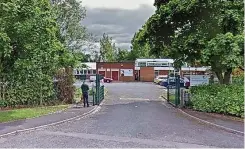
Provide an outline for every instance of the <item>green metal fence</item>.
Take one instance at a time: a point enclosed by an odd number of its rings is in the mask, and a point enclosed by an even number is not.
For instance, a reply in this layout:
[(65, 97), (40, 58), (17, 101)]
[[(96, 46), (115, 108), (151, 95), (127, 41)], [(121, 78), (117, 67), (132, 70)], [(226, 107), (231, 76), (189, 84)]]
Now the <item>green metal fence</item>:
[[(104, 98), (104, 85), (101, 85), (100, 81), (104, 78), (99, 74), (96, 74), (95, 86), (92, 86), (91, 93), (89, 93), (89, 100), (90, 98), (89, 102), (92, 102), (93, 106), (95, 105), (99, 105), (102, 101)], [(83, 81), (86, 80), (87, 76), (86, 78), (86, 75), (82, 75), (78, 78)], [(92, 101), (91, 99), (90, 97), (92, 97)]]
[(95, 104), (98, 105), (101, 103), (104, 98), (104, 85), (102, 85), (101, 86), (100, 81), (103, 77), (101, 75), (97, 74), (96, 74), (96, 87), (95, 100)]
[(172, 79), (168, 78), (167, 94), (167, 100), (168, 102), (176, 107), (179, 106), (180, 102), (180, 77), (178, 74), (177, 76), (170, 78)]

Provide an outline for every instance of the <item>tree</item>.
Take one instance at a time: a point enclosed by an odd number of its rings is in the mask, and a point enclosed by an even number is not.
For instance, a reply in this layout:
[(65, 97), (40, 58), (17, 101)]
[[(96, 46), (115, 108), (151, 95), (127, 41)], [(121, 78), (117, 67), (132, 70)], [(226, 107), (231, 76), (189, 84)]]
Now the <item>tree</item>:
[[(202, 63), (204, 65), (210, 65), (217, 76), (219, 76), (220, 83), (229, 84), (230, 71), (236, 67), (241, 66), (241, 61), (240, 64), (235, 59), (241, 60), (242, 56), (243, 58), (244, 50), (241, 45), (244, 43), (240, 39), (243, 34), (243, 11), (244, 13), (243, 2), (240, 0), (235, 1), (233, 0), (184, 0), (186, 1), (178, 0), (160, 1), (156, 1), (157, 9), (155, 13), (147, 21), (143, 27), (142, 35), (138, 37), (137, 44), (149, 42), (151, 53), (155, 55), (161, 55), (165, 57), (170, 57), (175, 59), (175, 66), (179, 67), (185, 62), (192, 64), (198, 62)], [(214, 57), (220, 57), (214, 64)], [(224, 57), (229, 55), (229, 60)], [(226, 51), (220, 50), (225, 47)], [(231, 42), (227, 42), (229, 38)], [(217, 53), (213, 55), (210, 53)], [(234, 52), (228, 52), (229, 50)], [(239, 40), (239, 42), (235, 41)], [(228, 63), (232, 62), (232, 64)]]
[[(82, 1), (72, 0), (52, 0), (53, 10), (57, 15), (56, 16), (56, 20), (59, 26), (60, 30), (59, 34), (58, 32), (58, 37), (65, 47), (64, 52), (66, 55), (66, 59), (70, 59), (71, 60), (69, 61), (74, 63), (69, 63), (69, 66), (74, 66), (77, 62), (81, 62), (82, 58), (78, 58), (82, 55), (85, 56), (84, 52), (85, 50), (90, 51), (94, 50), (94, 42), (95, 40), (92, 34), (88, 32), (88, 30), (81, 23), (81, 21), (85, 18), (86, 14), (86, 10), (85, 9), (82, 5)], [(85, 57), (84, 61), (88, 60)], [(69, 53), (70, 52), (71, 54), (66, 54)], [(69, 55), (70, 57), (67, 56)]]
[(131, 39), (132, 49), (130, 53), (130, 57), (131, 57), (130, 59), (134, 60), (138, 58), (148, 58), (153, 57), (150, 52), (151, 52), (151, 46), (144, 36), (145, 36), (145, 26), (143, 26), (143, 29), (141, 29), (136, 33), (135, 34), (132, 40)]
[(112, 62), (116, 60), (116, 48), (115, 43), (112, 42), (112, 38), (108, 36), (108, 35), (104, 33), (101, 39), (100, 40), (100, 56), (102, 61), (107, 62)]
[(231, 32), (224, 34), (219, 34), (214, 38), (208, 42), (206, 49), (202, 51), (203, 56), (202, 57), (204, 62), (205, 62), (211, 66), (212, 66), (212, 69), (216, 74), (221, 84), (222, 83), (228, 84), (232, 71), (239, 66), (244, 62), (243, 56), (240, 55), (241, 51), (244, 47), (239, 45), (244, 42), (243, 41), (243, 36), (241, 35), (234, 36)]
[(51, 100), (53, 100), (54, 91), (53, 90), (53, 75), (58, 68), (59, 54), (62, 51), (63, 47), (56, 35), (58, 29), (52, 9), (48, 0), (2, 0), (0, 3), (0, 63), (0, 76), (1, 88), (4, 88), (4, 92), (1, 92), (0, 97), (4, 101), (11, 106), (18, 104), (28, 104), (37, 105), (47, 103)]
[(86, 14), (86, 10), (85, 9), (82, 5), (82, 3), (76, 0), (52, 0), (53, 8), (54, 12), (58, 15), (57, 16), (56, 20), (58, 24), (60, 29), (60, 33), (59, 35), (60, 39), (62, 42), (66, 47), (68, 49), (73, 52), (81, 50), (82, 46), (84, 46), (86, 38), (86, 29), (85, 27), (81, 25), (81, 21), (85, 18)]
[(122, 49), (118, 48), (118, 51), (116, 57), (116, 61), (120, 62), (125, 61), (129, 61), (130, 59), (129, 54), (131, 53), (126, 49)]

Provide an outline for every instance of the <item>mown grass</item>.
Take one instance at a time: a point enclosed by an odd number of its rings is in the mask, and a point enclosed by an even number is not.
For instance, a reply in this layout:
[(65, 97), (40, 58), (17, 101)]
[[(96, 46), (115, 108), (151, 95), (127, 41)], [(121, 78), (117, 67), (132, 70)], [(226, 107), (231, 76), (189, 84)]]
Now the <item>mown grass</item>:
[(15, 110), (0, 111), (0, 123), (3, 122), (7, 122), (12, 121), (21, 120), (29, 118), (41, 117), (40, 116), (55, 112), (62, 110), (67, 109), (69, 105), (59, 105), (57, 106), (39, 107), (32, 108), (14, 109)]

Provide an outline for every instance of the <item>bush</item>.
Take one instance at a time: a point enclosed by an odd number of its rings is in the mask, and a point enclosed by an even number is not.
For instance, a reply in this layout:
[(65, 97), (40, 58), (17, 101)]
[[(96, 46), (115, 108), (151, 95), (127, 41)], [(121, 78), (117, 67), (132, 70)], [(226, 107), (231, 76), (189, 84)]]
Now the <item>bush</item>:
[(192, 108), (199, 111), (208, 112), (212, 112), (226, 114), (244, 117), (244, 86), (240, 84), (223, 85), (217, 84), (214, 84), (210, 85), (204, 85), (196, 87), (192, 87), (191, 90), (191, 102)]
[(234, 84), (238, 84), (243, 85), (244, 83), (244, 76), (242, 75), (238, 76), (234, 76), (232, 79), (232, 83)]

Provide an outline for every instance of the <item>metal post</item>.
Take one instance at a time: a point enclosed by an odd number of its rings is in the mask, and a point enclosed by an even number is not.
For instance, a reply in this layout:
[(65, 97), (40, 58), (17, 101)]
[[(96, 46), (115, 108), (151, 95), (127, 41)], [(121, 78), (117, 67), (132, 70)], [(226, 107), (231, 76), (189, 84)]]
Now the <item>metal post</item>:
[(95, 102), (97, 106), (99, 104), (99, 100), (100, 86), (100, 75), (98, 74), (96, 74), (96, 98)]
[(169, 99), (169, 76), (168, 74), (168, 79), (167, 92), (167, 102), (171, 101)]
[(180, 102), (179, 99), (180, 101), (180, 75), (177, 75), (175, 79), (175, 84), (176, 88), (175, 93), (175, 106), (178, 106)]
[(181, 104), (180, 103), (180, 75), (177, 76), (178, 80), (178, 81), (177, 85), (178, 83), (177, 91), (178, 95), (177, 93), (177, 105)]
[(94, 89), (94, 85), (92, 86), (92, 90), (93, 102), (93, 107), (95, 104), (95, 98)]

